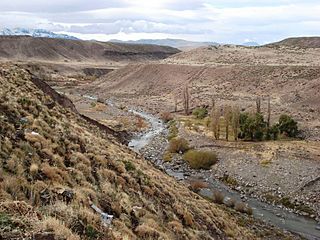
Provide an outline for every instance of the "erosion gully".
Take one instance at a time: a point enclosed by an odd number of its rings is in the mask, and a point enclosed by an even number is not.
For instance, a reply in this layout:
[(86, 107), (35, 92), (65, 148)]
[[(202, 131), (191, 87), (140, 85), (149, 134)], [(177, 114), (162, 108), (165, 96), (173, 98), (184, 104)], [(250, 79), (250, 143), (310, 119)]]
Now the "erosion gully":
[[(267, 203), (265, 203), (254, 198), (246, 197), (246, 202), (253, 210), (253, 217), (264, 221), (282, 229), (298, 234), (307, 239), (312, 240), (320, 239), (320, 226), (315, 220), (301, 216)], [(199, 194), (205, 197), (211, 197), (213, 192), (214, 191), (218, 190), (225, 194), (226, 197), (234, 199), (238, 201), (242, 201), (243, 197), (239, 192), (233, 190), (229, 187), (213, 177), (211, 171), (202, 171), (197, 174), (191, 176), (178, 169), (168, 167), (164, 168), (160, 161), (156, 161), (155, 164), (164, 169), (167, 174), (174, 177), (178, 180), (186, 181), (197, 180), (202, 180), (207, 183), (208, 188), (201, 190)], [(148, 147), (148, 144), (158, 135), (164, 132), (166, 128), (161, 120), (153, 115), (141, 111), (133, 110), (129, 110), (133, 113), (143, 118), (149, 122), (150, 126), (149, 130), (136, 136), (130, 141), (129, 146), (131, 148), (138, 153), (143, 148)]]

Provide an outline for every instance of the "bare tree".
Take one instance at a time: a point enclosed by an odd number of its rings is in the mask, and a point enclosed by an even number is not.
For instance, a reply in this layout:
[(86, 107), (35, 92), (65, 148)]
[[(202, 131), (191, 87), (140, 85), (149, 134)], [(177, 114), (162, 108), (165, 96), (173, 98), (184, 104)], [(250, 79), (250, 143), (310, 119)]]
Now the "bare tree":
[(211, 109), (213, 110), (215, 107), (215, 100), (213, 95), (211, 101), (212, 101), (211, 104)]
[(271, 113), (271, 99), (269, 95), (268, 100), (268, 110), (267, 123), (267, 127), (270, 128)]
[(229, 138), (229, 126), (232, 120), (232, 114), (231, 107), (229, 106), (225, 106), (224, 109), (224, 115), (226, 131), (226, 139), (228, 142)]
[(256, 111), (257, 113), (261, 113), (261, 97), (257, 97), (256, 102)]
[(187, 84), (184, 90), (183, 95), (184, 106), (185, 114), (188, 115), (190, 114), (190, 99), (189, 88)]
[(232, 114), (232, 128), (235, 141), (239, 140), (238, 139), (238, 135), (240, 126), (240, 111), (238, 106), (234, 106), (236, 107), (233, 107)]
[(178, 99), (176, 95), (174, 97), (174, 104), (175, 108), (174, 106), (174, 112), (177, 112), (178, 108)]
[(217, 141), (220, 137), (220, 110), (218, 109), (213, 109), (211, 115), (211, 119), (212, 119), (211, 123), (211, 127), (215, 138)]

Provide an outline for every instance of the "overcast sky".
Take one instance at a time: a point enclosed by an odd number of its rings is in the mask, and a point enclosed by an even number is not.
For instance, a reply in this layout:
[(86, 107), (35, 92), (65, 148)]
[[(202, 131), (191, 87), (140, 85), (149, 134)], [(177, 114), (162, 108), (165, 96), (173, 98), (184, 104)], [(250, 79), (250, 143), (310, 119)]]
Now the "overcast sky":
[(83, 39), (110, 40), (110, 39), (135, 40), (143, 38), (180, 38), (198, 41), (212, 41), (224, 43), (240, 43), (251, 41), (262, 43), (276, 41), (291, 36), (309, 36), (320, 35), (320, 0), (271, 0), (267, 1), (255, 0), (239, 0), (235, 1), (223, 0), (88, 0), (0, 0), (0, 28), (13, 28), (17, 27), (46, 29), (51, 31), (67, 33)]

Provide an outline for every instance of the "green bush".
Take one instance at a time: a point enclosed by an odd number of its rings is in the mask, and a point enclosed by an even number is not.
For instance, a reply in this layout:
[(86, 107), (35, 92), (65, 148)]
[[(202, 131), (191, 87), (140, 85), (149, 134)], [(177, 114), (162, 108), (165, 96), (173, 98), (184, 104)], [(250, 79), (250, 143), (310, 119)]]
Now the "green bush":
[(260, 141), (263, 140), (264, 132), (265, 130), (266, 132), (266, 123), (263, 118), (262, 114), (258, 113), (254, 114), (242, 113), (240, 116), (240, 128), (241, 132), (239, 137), (246, 140), (256, 140)]
[(277, 140), (279, 135), (279, 128), (278, 124), (276, 124), (272, 126), (268, 129), (267, 130), (265, 139), (268, 140)]
[(295, 137), (298, 135), (298, 131), (297, 122), (290, 116), (284, 114), (280, 116), (279, 121), (279, 125), (278, 123), (279, 130), (281, 134), (285, 133), (288, 137)]
[(197, 108), (195, 109), (194, 109), (192, 113), (196, 118), (200, 119), (204, 119), (208, 114), (208, 110), (205, 108)]
[(135, 165), (130, 161), (124, 161), (126, 171), (135, 171), (136, 169)]
[(168, 152), (173, 153), (183, 153), (189, 150), (190, 149), (189, 144), (189, 143), (186, 139), (182, 138), (172, 138), (169, 144)]
[(184, 154), (183, 159), (188, 162), (191, 168), (196, 169), (210, 169), (211, 166), (217, 162), (217, 157), (215, 153), (210, 151), (205, 151), (189, 150), (188, 152)]
[(179, 132), (179, 130), (176, 124), (176, 121), (172, 120), (168, 122), (169, 129), (169, 133), (167, 138), (168, 138), (169, 141), (174, 138), (176, 138)]

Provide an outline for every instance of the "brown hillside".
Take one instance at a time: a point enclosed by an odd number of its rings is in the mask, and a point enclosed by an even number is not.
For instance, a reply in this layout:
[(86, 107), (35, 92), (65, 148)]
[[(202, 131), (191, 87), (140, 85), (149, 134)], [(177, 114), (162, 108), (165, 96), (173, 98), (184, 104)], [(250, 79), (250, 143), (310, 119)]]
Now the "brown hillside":
[(86, 87), (83, 91), (102, 97), (119, 96), (133, 98), (129, 102), (144, 105), (149, 102), (151, 108), (155, 111), (168, 110), (173, 110), (174, 99), (174, 95), (181, 97), (183, 87), (188, 83), (192, 93), (193, 105), (204, 103), (210, 103), (213, 96), (220, 103), (227, 102), (230, 104), (237, 104), (241, 101), (241, 107), (246, 108), (254, 107), (256, 96), (266, 97), (270, 95), (272, 99), (272, 107), (274, 118), (284, 112), (292, 114), (300, 123), (303, 127), (311, 128), (320, 126), (319, 118), (320, 84), (320, 66), (274, 66), (263, 65), (251, 66), (233, 65), (219, 66), (194, 66), (171, 64), (144, 64), (142, 65), (131, 65), (115, 71)]
[(266, 45), (268, 46), (286, 46), (290, 47), (309, 48), (320, 48), (320, 37), (298, 37), (294, 38), (291, 38), (285, 39), (281, 41), (274, 43)]
[(316, 65), (320, 65), (320, 49), (293, 48), (283, 45), (281, 48), (277, 47), (277, 48), (269, 46), (255, 47), (249, 47), (229, 45), (223, 46), (214, 46), (198, 48), (193, 50), (176, 54), (163, 61), (163, 62), (176, 64), (195, 65), (272, 65), (300, 65), (305, 66)]
[[(30, 239), (33, 234), (38, 239), (258, 239), (247, 229), (236, 224), (236, 219), (213, 204), (193, 193), (170, 177), (163, 173), (119, 143), (110, 135), (84, 120), (75, 113), (65, 109), (32, 83), (30, 74), (15, 67), (2, 65), (0, 73), (0, 221), (0, 239)], [(113, 215), (112, 229), (104, 225), (99, 215), (90, 208), (89, 199), (103, 211)]]
[(155, 60), (162, 59), (179, 52), (177, 49), (165, 46), (147, 45), (140, 45), (117, 43), (108, 43), (93, 41), (69, 40), (61, 39), (39, 38), (34, 38), (26, 36), (0, 36), (0, 59), (7, 60), (18, 60), (29, 61), (33, 60), (52, 61), (91, 62), (98, 62), (130, 60)]

